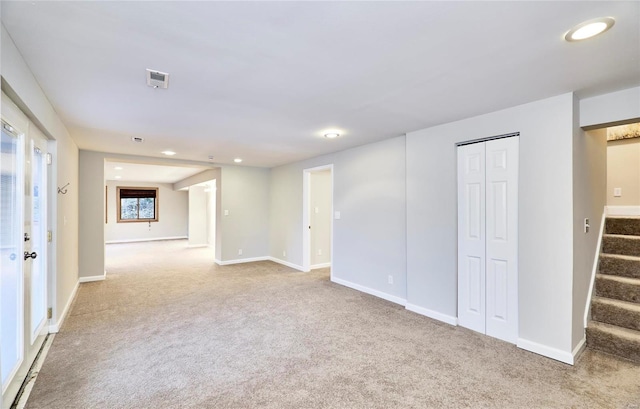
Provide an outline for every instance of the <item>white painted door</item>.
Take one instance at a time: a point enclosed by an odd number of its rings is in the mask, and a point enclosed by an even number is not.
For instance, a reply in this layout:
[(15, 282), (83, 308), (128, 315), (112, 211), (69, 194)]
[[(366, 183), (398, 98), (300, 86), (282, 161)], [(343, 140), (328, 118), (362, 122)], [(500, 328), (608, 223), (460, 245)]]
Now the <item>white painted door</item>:
[(2, 399), (0, 407), (5, 408), (10, 407), (47, 334), (47, 264), (46, 260), (47, 246), (47, 187), (46, 138), (36, 129), (31, 127), (27, 119), (13, 106), (7, 106), (3, 97), (2, 153), (0, 164), (2, 179), (0, 183), (1, 200), (0, 216), (2, 224), (1, 234), (0, 275), (1, 300), (0, 311), (0, 360), (2, 384)]
[(517, 306), (518, 302), (517, 271), (517, 216), (518, 180), (518, 137), (511, 137), (458, 147), (458, 277), (459, 281), (458, 314), (460, 325), (512, 343), (517, 342)]
[(518, 137), (511, 137), (486, 142), (486, 291), (486, 334), (513, 343), (517, 342), (517, 307), (518, 303), (517, 266), (518, 262), (517, 239), (518, 163)]
[(485, 255), (486, 251), (485, 238), (485, 143), (463, 145), (458, 148), (458, 285), (459, 289), (458, 300), (458, 317), (460, 325), (485, 334), (485, 280)]

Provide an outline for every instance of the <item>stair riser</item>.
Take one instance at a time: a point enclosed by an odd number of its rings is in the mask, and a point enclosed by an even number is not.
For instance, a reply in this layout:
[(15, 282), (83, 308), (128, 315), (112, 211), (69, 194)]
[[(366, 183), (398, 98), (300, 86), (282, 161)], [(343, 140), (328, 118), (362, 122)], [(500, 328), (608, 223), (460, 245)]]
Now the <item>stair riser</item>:
[(640, 284), (634, 284), (624, 283), (612, 280), (609, 280), (597, 277), (596, 280), (596, 284), (595, 288), (597, 296), (630, 302), (636, 303), (640, 303)]
[(636, 218), (631, 218), (627, 219), (623, 218), (607, 218), (606, 221), (606, 229), (605, 227), (606, 234), (614, 234), (631, 235), (640, 236), (640, 219)]
[(605, 257), (601, 257), (599, 264), (599, 273), (603, 274), (614, 275), (633, 278), (640, 278), (640, 260), (631, 260)]
[(621, 237), (603, 237), (603, 253), (623, 255), (633, 256), (640, 257), (640, 240), (631, 238)]
[(634, 340), (630, 340), (625, 338), (620, 338), (608, 333), (603, 332), (593, 328), (587, 327), (586, 334), (587, 346), (593, 349), (611, 354), (640, 363), (640, 337)]
[(594, 302), (591, 309), (592, 319), (596, 321), (640, 331), (640, 311), (630, 310), (619, 306), (598, 302)]

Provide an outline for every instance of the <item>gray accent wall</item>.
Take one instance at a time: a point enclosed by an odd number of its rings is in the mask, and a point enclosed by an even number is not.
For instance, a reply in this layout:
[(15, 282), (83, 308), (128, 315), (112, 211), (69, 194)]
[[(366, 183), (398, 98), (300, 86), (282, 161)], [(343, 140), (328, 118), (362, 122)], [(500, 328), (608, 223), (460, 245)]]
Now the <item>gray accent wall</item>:
[[(270, 225), (270, 256), (287, 262), (302, 268), (303, 201), (303, 170), (333, 163), (334, 196), (333, 211), (340, 212), (341, 218), (333, 221), (332, 277), (402, 301), (406, 296), (406, 217), (405, 194), (405, 138), (403, 136), (271, 169), (270, 187), (271, 198)], [(389, 275), (393, 276), (393, 284), (388, 283)], [(287, 254), (286, 258), (282, 256), (284, 250)]]
[[(78, 280), (78, 201), (80, 189), (78, 183), (78, 148), (41, 88), (3, 25), (0, 34), (2, 54), (2, 89), (43, 133), (49, 138), (48, 148), (53, 157), (53, 167), (50, 171), (52, 185), (50, 190), (51, 200), (49, 223), (54, 235), (50, 254), (51, 258), (52, 275), (55, 275), (55, 288), (50, 286), (50, 305), (53, 310), (52, 323), (61, 323), (65, 306), (69, 304)], [(66, 196), (57, 194), (56, 184), (61, 186), (70, 183)]]
[[(174, 191), (171, 184), (160, 183), (138, 182), (106, 181), (108, 192), (106, 199), (107, 211), (107, 222), (105, 226), (105, 243), (113, 242), (139, 240), (150, 240), (168, 238), (187, 237), (188, 229), (188, 208), (190, 201), (188, 191)], [(158, 222), (133, 222), (117, 223), (117, 188), (119, 187), (135, 187), (158, 188)]]
[[(576, 348), (585, 338), (584, 316), (590, 306), (588, 298), (594, 264), (599, 253), (598, 242), (601, 223), (606, 202), (607, 166), (607, 152), (606, 129), (595, 130), (585, 132), (577, 126), (574, 128), (573, 149), (573, 201), (574, 205), (573, 222), (573, 265), (572, 350)], [(584, 230), (584, 218), (589, 218), (590, 228), (587, 234)], [(574, 120), (578, 121), (578, 112), (574, 113)]]
[(457, 236), (456, 143), (520, 131), (519, 152), (519, 337), (523, 343), (562, 354), (570, 354), (572, 344), (571, 323), (572, 319), (573, 233), (573, 169), (572, 165), (573, 135), (573, 94), (559, 96), (407, 134), (407, 302), (435, 313), (451, 317), (457, 317)]

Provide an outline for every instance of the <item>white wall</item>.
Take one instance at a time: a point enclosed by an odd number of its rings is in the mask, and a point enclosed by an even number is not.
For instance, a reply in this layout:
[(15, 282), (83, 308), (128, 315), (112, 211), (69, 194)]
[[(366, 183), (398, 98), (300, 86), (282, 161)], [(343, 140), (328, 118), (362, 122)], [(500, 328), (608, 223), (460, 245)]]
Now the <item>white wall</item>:
[[(302, 269), (303, 201), (303, 169), (333, 164), (334, 198), (334, 210), (341, 213), (341, 220), (334, 220), (332, 267), (332, 276), (334, 280), (403, 304), (406, 294), (405, 137), (397, 137), (380, 142), (271, 169), (270, 255)], [(388, 275), (394, 276), (393, 284), (388, 283)], [(283, 251), (287, 253), (286, 257), (281, 256)]]
[[(55, 278), (55, 286), (52, 290), (53, 328), (61, 323), (62, 316), (70, 302), (78, 282), (78, 202), (79, 194), (78, 173), (78, 148), (24, 61), (4, 26), (2, 25), (0, 34), (1, 42), (1, 63), (2, 89), (20, 108), (53, 142), (49, 142), (49, 149), (53, 156), (53, 183), (50, 190), (50, 196), (53, 200), (51, 211), (50, 224), (54, 232), (53, 239), (53, 263)], [(70, 182), (67, 195), (58, 195), (56, 184), (62, 185)]]
[[(584, 318), (586, 310), (589, 306), (587, 299), (589, 292), (594, 261), (598, 257), (599, 253), (597, 246), (606, 198), (607, 154), (606, 129), (583, 132), (577, 125), (574, 129), (573, 150), (573, 201), (574, 207), (573, 218), (573, 262), (574, 274), (573, 279), (572, 348), (575, 349), (585, 338)], [(584, 218), (589, 218), (591, 227), (588, 233), (584, 232)]]
[(310, 249), (311, 253), (310, 258), (311, 266), (327, 264), (331, 262), (331, 246), (332, 192), (332, 175), (330, 170), (310, 173), (310, 207), (309, 211), (310, 221)]
[[(216, 257), (218, 261), (223, 263), (232, 260), (244, 260), (258, 257), (263, 258), (268, 255), (269, 225), (269, 169), (261, 168), (234, 166), (223, 166), (221, 174), (221, 182), (218, 186), (221, 196), (221, 215), (218, 221), (221, 231), (220, 251), (216, 251)], [(238, 254), (238, 249), (242, 249), (242, 255)]]
[(592, 129), (600, 128), (607, 126), (617, 125), (622, 123), (637, 122), (640, 120), (640, 87), (636, 87), (584, 99), (579, 102), (580, 108), (579, 126), (583, 128)]
[(204, 246), (208, 245), (208, 217), (207, 194), (204, 186), (190, 186), (188, 193), (188, 242), (189, 246)]
[[(612, 206), (640, 206), (640, 138), (611, 141), (607, 143), (607, 205)], [(622, 197), (614, 197), (614, 188), (622, 188)]]
[[(141, 182), (129, 182), (107, 181), (108, 194), (107, 201), (107, 222), (105, 226), (105, 239), (106, 243), (173, 238), (186, 238), (188, 227), (188, 193), (184, 191), (174, 191), (172, 184)], [(150, 222), (150, 228), (148, 222), (137, 222), (117, 223), (117, 186), (130, 187), (158, 188), (158, 222)]]
[(573, 218), (572, 175), (573, 95), (566, 94), (560, 96), (407, 134), (407, 302), (437, 315), (448, 317), (457, 317), (457, 233), (456, 143), (474, 139), (520, 131), (519, 175), (519, 343), (522, 347), (562, 359), (571, 360), (572, 283), (573, 267)]

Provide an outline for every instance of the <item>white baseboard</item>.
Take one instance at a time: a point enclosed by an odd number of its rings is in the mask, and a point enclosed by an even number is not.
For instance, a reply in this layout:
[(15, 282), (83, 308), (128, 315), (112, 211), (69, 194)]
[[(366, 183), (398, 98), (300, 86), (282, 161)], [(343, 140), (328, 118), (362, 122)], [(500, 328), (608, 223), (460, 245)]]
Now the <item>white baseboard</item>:
[(303, 267), (290, 262), (273, 257), (269, 256), (268, 259), (269, 260), (279, 264), (281, 264), (294, 269), (304, 272), (308, 272), (309, 271), (305, 271)]
[(373, 289), (357, 284), (338, 278), (332, 277), (331, 281), (356, 290), (378, 297), (397, 304), (404, 306), (406, 305), (406, 299), (391, 295), (378, 290)]
[(413, 304), (407, 303), (405, 307), (408, 310), (427, 317), (449, 324), (457, 327), (458, 322), (457, 317), (451, 316), (419, 306)]
[(148, 238), (137, 239), (125, 240), (115, 240), (105, 241), (105, 244), (110, 244), (131, 243), (142, 242), (155, 241), (178, 240), (188, 239), (188, 237), (186, 236), (178, 236), (174, 237), (170, 237)]
[(265, 256), (261, 257), (257, 257), (240, 259), (228, 260), (223, 261), (216, 259), (214, 260), (216, 264), (223, 266), (226, 265), (230, 265), (242, 263), (247, 263), (261, 261), (265, 261), (269, 260), (269, 257)]
[(311, 270), (323, 268), (331, 267), (331, 262), (326, 262), (328, 263), (321, 263), (309, 266)]
[(106, 270), (105, 270), (103, 275), (81, 277), (79, 277), (79, 283), (85, 283), (89, 282), (102, 281), (106, 279)]
[(606, 206), (606, 214), (610, 216), (640, 216), (640, 206)]
[(49, 325), (49, 333), (58, 333), (65, 319), (76, 296), (79, 286), (80, 281), (77, 281), (75, 286), (62, 312), (59, 317), (57, 323)]
[(554, 359), (558, 361), (572, 365), (574, 364), (574, 356), (572, 352), (563, 351), (555, 348), (533, 342), (522, 338), (518, 338), (517, 343), (517, 347), (547, 357)]
[(574, 363), (579, 354), (583, 351), (586, 346), (586, 333), (572, 352), (573, 360)]

